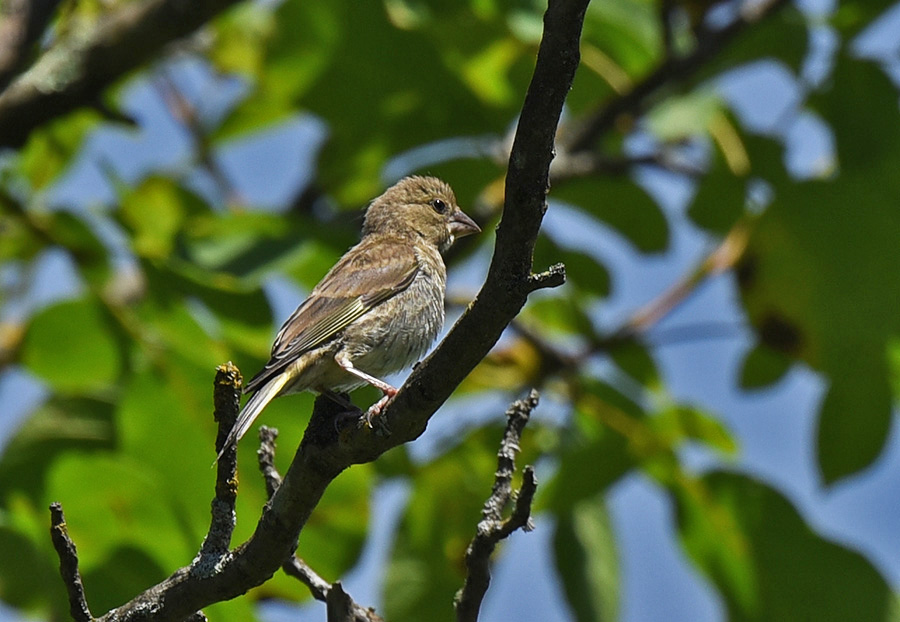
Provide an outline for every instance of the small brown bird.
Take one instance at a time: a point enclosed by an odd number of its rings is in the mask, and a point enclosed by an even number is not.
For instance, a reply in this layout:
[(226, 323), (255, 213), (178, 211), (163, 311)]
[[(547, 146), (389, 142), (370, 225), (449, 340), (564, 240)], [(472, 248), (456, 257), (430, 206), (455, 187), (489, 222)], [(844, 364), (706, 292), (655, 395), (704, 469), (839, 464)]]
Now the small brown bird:
[(368, 410), (367, 416), (377, 415), (397, 390), (379, 378), (414, 364), (427, 350), (443, 326), (446, 270), (441, 254), (458, 238), (481, 231), (475, 222), (459, 209), (451, 187), (437, 178), (414, 176), (402, 179), (368, 205), (359, 244), (348, 250), (281, 327), (273, 346), (269, 363), (243, 389), (253, 394), (240, 413), (219, 455), (242, 437), (268, 403), (277, 396), (308, 390), (328, 394), (346, 392), (368, 383), (382, 391), (384, 396)]

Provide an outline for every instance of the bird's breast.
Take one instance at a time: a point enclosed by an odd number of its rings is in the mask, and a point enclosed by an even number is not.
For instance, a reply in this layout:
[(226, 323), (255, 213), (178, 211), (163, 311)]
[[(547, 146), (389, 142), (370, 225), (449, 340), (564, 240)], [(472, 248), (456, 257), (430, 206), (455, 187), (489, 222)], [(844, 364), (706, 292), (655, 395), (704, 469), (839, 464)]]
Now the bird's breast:
[(345, 330), (342, 340), (352, 359), (359, 368), (375, 376), (383, 376), (411, 366), (425, 354), (441, 330), (444, 319), (445, 274), (442, 261), (438, 270), (430, 266), (423, 266), (409, 287), (376, 307)]

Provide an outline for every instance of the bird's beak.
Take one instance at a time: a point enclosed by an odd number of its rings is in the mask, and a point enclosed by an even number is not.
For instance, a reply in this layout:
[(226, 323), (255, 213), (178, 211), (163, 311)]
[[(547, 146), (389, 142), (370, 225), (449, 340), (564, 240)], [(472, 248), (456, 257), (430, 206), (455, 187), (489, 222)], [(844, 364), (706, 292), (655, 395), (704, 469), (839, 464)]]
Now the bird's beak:
[(460, 210), (458, 210), (449, 218), (449, 228), (452, 236), (456, 239), (472, 234), (480, 233), (481, 229), (469, 216)]

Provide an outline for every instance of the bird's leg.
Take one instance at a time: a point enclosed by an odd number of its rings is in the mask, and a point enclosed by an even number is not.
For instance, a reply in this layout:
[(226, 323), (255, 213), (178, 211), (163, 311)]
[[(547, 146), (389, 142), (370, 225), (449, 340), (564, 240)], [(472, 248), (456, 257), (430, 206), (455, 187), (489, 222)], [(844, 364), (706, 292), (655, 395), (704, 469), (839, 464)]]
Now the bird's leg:
[[(382, 391), (384, 395), (381, 399), (370, 407), (364, 415), (362, 419), (368, 428), (373, 428), (372, 420), (379, 415), (390, 399), (394, 397), (398, 391), (395, 387), (356, 368), (345, 353), (340, 353), (335, 356), (335, 360), (340, 367), (349, 373), (354, 375)], [(384, 432), (389, 432), (385, 427)], [(384, 422), (379, 422), (382, 426)]]
[(335, 361), (341, 368), (382, 391), (385, 395), (393, 397), (397, 393), (397, 389), (391, 385), (355, 367), (352, 362), (346, 354), (342, 352), (335, 356)]

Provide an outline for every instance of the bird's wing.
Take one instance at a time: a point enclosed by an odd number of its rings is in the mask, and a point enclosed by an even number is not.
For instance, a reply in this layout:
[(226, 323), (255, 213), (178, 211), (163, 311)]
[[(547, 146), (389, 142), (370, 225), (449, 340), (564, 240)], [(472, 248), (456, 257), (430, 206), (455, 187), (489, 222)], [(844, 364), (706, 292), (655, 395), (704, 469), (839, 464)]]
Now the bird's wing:
[(419, 270), (416, 253), (408, 243), (380, 241), (376, 243), (369, 243), (365, 240), (345, 254), (283, 325), (275, 339), (270, 360), (262, 371), (247, 383), (245, 391), (253, 391), (264, 385), (300, 355), (328, 340), (369, 311), (406, 288), (411, 284)]

